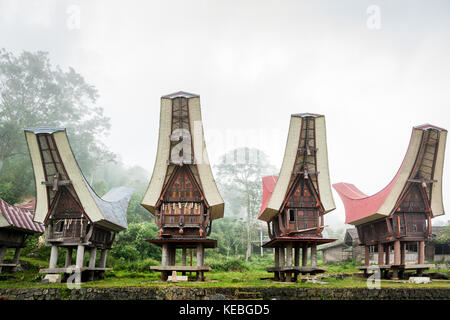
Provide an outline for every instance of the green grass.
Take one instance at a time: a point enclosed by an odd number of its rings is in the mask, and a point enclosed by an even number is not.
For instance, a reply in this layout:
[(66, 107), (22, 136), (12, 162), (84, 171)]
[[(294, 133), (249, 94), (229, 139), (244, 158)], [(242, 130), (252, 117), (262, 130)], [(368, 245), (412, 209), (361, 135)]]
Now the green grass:
[[(206, 274), (207, 282), (196, 282), (192, 273), (188, 282), (169, 283), (160, 281), (160, 273), (147, 270), (150, 265), (158, 264), (156, 260), (149, 259), (137, 262), (116, 265), (115, 270), (106, 272), (104, 280), (86, 283), (81, 287), (216, 287), (294, 287), (348, 288), (352, 287), (363, 288), (367, 287), (366, 279), (355, 277), (347, 277), (339, 278), (334, 275), (361, 273), (357, 268), (360, 263), (349, 261), (324, 265), (319, 260), (319, 266), (324, 266), (328, 268), (329, 277), (319, 280), (327, 284), (302, 282), (288, 283), (275, 282), (268, 279), (262, 280), (262, 278), (270, 278), (274, 275), (265, 271), (266, 267), (271, 266), (273, 262), (272, 257), (252, 257), (248, 263), (236, 258), (226, 258), (218, 256), (208, 258), (205, 262), (214, 269)], [(0, 274), (0, 288), (65, 288), (67, 284), (40, 284), (43, 275), (38, 273), (39, 268), (46, 266), (48, 262), (37, 259), (24, 257), (20, 259), (27, 262), (28, 267), (26, 271), (13, 274)], [(381, 288), (450, 288), (450, 280), (434, 280), (429, 284), (411, 284), (406, 281), (401, 282), (388, 280), (381, 280)], [(432, 270), (428, 272), (441, 272), (450, 276), (450, 269), (443, 270)]]
[[(358, 288), (366, 288), (367, 284), (365, 279), (350, 277), (342, 279), (332, 277), (319, 280), (327, 284), (309, 283), (305, 282), (287, 283), (276, 282), (269, 280), (261, 280), (261, 278), (268, 278), (272, 275), (264, 271), (250, 271), (245, 273), (237, 272), (211, 272), (207, 274), (208, 281), (202, 282), (185, 282), (173, 283), (161, 282), (159, 278), (159, 273), (153, 272), (144, 273), (126, 272), (111, 272), (107, 274), (104, 280), (91, 282), (82, 285), (82, 287), (205, 287), (282, 287), (290, 287), (345, 288), (357, 287)], [(34, 273), (18, 273), (13, 275), (7, 279), (0, 281), (0, 288), (65, 288), (67, 284), (39, 284), (40, 278)], [(381, 280), (381, 288), (446, 288), (450, 289), (450, 280), (434, 280), (429, 284), (411, 284), (406, 281), (400, 282), (388, 280)]]

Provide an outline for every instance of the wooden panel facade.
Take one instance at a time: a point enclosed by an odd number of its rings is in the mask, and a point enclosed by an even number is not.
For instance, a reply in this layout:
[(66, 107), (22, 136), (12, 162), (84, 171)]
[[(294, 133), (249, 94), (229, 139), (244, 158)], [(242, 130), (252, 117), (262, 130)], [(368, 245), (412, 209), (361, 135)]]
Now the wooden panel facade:
[(165, 179), (165, 183), (155, 210), (155, 222), (160, 227), (159, 238), (175, 238), (179, 239), (190, 238), (205, 238), (210, 234), (211, 228), (211, 222), (208, 204), (205, 199), (194, 158), (191, 136), (191, 131), (189, 115), (189, 100), (183, 96), (172, 99), (171, 145), (170, 146), (171, 154)]

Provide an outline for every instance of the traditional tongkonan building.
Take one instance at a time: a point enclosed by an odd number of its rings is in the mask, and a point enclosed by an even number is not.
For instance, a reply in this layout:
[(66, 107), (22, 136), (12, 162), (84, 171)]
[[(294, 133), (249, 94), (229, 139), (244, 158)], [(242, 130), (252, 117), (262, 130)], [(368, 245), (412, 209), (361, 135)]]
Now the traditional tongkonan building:
[[(356, 226), (360, 243), (365, 249), (365, 266), (361, 268), (367, 273), (369, 266), (369, 254), (371, 246), (376, 246), (378, 250), (378, 267), (382, 270), (385, 277), (389, 276), (389, 270), (393, 271), (393, 278), (400, 278), (406, 269), (416, 269), (419, 275), (430, 266), (424, 264), (425, 256), (425, 241), (429, 238), (431, 231), (431, 218), (444, 214), (442, 195), (442, 177), (447, 130), (427, 124), (413, 128), (408, 150), (399, 170), (391, 182), (382, 190), (371, 196), (366, 195), (350, 183), (338, 183), (333, 185), (344, 203), (346, 214), (346, 223)], [(406, 248), (407, 243), (418, 243), (418, 257), (417, 264), (405, 264)], [(394, 250), (393, 261), (390, 261), (390, 252)]]
[[(153, 174), (146, 193), (141, 204), (155, 216), (155, 221), (159, 229), (158, 239), (148, 239), (147, 241), (162, 247), (162, 265), (150, 268), (161, 272), (162, 280), (168, 280), (169, 274), (176, 276), (176, 272), (196, 272), (198, 280), (204, 280), (204, 272), (210, 271), (210, 267), (204, 265), (204, 249), (217, 247), (217, 240), (208, 238), (213, 220), (223, 217), (224, 209), (224, 203), (216, 185), (209, 163), (204, 140), (199, 95), (182, 92), (178, 92), (161, 97), (160, 123), (158, 149)], [(178, 248), (182, 248), (181, 265), (176, 266), (176, 252)], [(192, 252), (196, 247), (196, 266), (192, 266)], [(190, 249), (190, 266), (187, 265), (187, 249)]]
[[(323, 115), (304, 113), (292, 115), (284, 157), (279, 176), (263, 177), (263, 196), (259, 219), (267, 222), (270, 240), (262, 246), (275, 249), (275, 267), (266, 269), (270, 272), (274, 272), (274, 280), (296, 281), (298, 274), (313, 274), (326, 271), (326, 269), (317, 267), (317, 245), (334, 241), (336, 239), (326, 239), (321, 235), (324, 228), (324, 215), (336, 208), (332, 196), (329, 176), (325, 120)], [(310, 249), (310, 264), (308, 267), (308, 249)], [(300, 265), (300, 248), (302, 252), (302, 257)], [(292, 252), (294, 248), (294, 260)]]
[[(127, 221), (126, 212), (133, 189), (125, 187), (112, 188), (102, 199), (93, 190), (83, 175), (74, 156), (64, 128), (27, 128), (25, 132), (34, 172), (37, 196), (36, 209), (34, 220), (45, 225), (46, 242), (51, 248), (49, 268), (41, 269), (39, 273), (50, 274), (70, 274), (75, 272), (76, 277), (74, 282), (103, 278), (105, 270), (112, 270), (106, 267), (107, 252), (111, 247), (117, 233), (127, 228)], [(66, 248), (66, 258), (59, 267), (58, 263), (58, 248)], [(90, 252), (88, 266), (84, 266), (85, 250)], [(76, 248), (76, 263), (72, 265), (72, 250)], [(101, 250), (100, 260), (96, 262), (97, 250)]]
[[(40, 223), (33, 221), (35, 200), (34, 199), (23, 205), (11, 205), (2, 199), (0, 199), (0, 272), (5, 271), (15, 272), (19, 264), (20, 251), (25, 246), (25, 242), (28, 236), (31, 235), (44, 232), (44, 226)], [(5, 255), (8, 249), (12, 249), (15, 250), (13, 258), (11, 261), (5, 261)]]

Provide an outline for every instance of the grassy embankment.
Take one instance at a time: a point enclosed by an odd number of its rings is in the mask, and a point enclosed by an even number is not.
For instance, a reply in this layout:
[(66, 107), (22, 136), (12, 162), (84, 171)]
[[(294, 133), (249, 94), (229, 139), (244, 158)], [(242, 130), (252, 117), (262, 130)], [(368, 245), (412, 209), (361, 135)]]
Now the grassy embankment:
[[(327, 267), (330, 277), (319, 280), (323, 283), (312, 283), (304, 281), (299, 281), (295, 283), (288, 283), (274, 282), (268, 279), (273, 275), (264, 270), (273, 264), (273, 257), (269, 256), (263, 258), (254, 256), (248, 264), (239, 259), (228, 259), (220, 256), (208, 257), (206, 263), (214, 269), (206, 275), (208, 281), (200, 282), (195, 281), (174, 283), (160, 282), (160, 273), (147, 271), (150, 265), (158, 265), (157, 261), (150, 259), (143, 261), (131, 263), (115, 263), (115, 270), (106, 272), (104, 280), (86, 283), (81, 286), (88, 287), (167, 287), (173, 286), (186, 287), (315, 287), (331, 288), (367, 287), (366, 280), (358, 277), (340, 277), (335, 275), (358, 273), (357, 263), (351, 261), (335, 264), (323, 265), (319, 259), (319, 266)], [(41, 284), (40, 280), (44, 277), (38, 273), (39, 268), (46, 266), (48, 262), (30, 258), (20, 258), (28, 264), (27, 270), (13, 274), (0, 274), (0, 288), (11, 288), (66, 287), (66, 284)], [(450, 280), (434, 280), (429, 284), (411, 284), (406, 281), (399, 281), (383, 280), (380, 287), (409, 288), (450, 288)], [(442, 272), (450, 276), (450, 269), (445, 270), (432, 270), (432, 272)], [(189, 279), (194, 280), (194, 273)]]

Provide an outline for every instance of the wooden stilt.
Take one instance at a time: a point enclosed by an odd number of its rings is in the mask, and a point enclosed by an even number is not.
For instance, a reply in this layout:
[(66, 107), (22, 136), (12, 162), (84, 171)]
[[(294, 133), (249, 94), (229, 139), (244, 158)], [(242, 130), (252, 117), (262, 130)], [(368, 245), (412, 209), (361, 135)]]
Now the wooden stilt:
[[(7, 250), (7, 247), (6, 246), (2, 246), (0, 249), (0, 264), (4, 262), (4, 258)], [(0, 274), (2, 270), (2, 269), (1, 265), (0, 268)]]
[[(182, 265), (185, 266), (186, 266), (187, 261), (186, 257), (186, 253), (187, 249), (186, 248), (182, 248)], [(186, 272), (182, 272), (182, 275), (185, 276), (186, 274)]]
[(83, 245), (78, 245), (77, 247), (76, 264), (76, 268), (82, 268), (84, 264), (84, 257), (85, 249)]
[(368, 245), (363, 246), (365, 247), (365, 266), (369, 266), (370, 262), (370, 246)]
[(50, 269), (55, 268), (56, 268), (57, 264), (58, 254), (58, 247), (56, 245), (52, 245), (51, 250), (49, 266)]
[(162, 247), (162, 266), (168, 266), (169, 264), (169, 253), (168, 244), (163, 244)]
[[(204, 248), (202, 244), (198, 244), (197, 247), (196, 254), (197, 252), (197, 266), (203, 266), (204, 260)], [(197, 271), (197, 280), (200, 281), (204, 281), (204, 275), (203, 271)]]
[(67, 268), (71, 266), (72, 264), (72, 256), (73, 248), (71, 247), (67, 247), (65, 262), (65, 268)]
[(19, 263), (19, 259), (21, 250), (23, 248), (19, 247), (16, 247), (15, 249), (15, 253), (12, 261), (14, 265), (15, 263), (16, 265), (12, 268), (12, 272), (15, 272), (17, 270), (17, 264)]
[[(91, 250), (89, 254), (89, 268), (95, 268), (95, 260), (97, 257), (97, 248), (93, 247), (95, 248), (91, 248)], [(94, 281), (94, 277), (95, 273), (92, 269), (90, 272), (89, 270), (89, 281)]]
[(176, 265), (176, 247), (169, 247), (169, 265), (174, 266)]
[(84, 245), (79, 245), (77, 246), (76, 263), (76, 268), (75, 273), (76, 271), (75, 283), (81, 283), (81, 270), (79, 270), (83, 267), (84, 263), (84, 259), (85, 249)]
[(96, 262), (96, 257), (97, 249), (96, 247), (92, 247), (90, 251), (89, 268), (95, 268)]
[(384, 259), (383, 252), (384, 254), (384, 247), (382, 243), (378, 243), (378, 265), (383, 265)]
[(424, 264), (425, 262), (425, 243), (424, 241), (420, 241), (418, 245), (418, 264)]
[[(399, 276), (399, 270), (400, 269), (396, 268), (391, 269), (393, 270), (393, 274), (392, 278), (393, 280), (397, 280), (399, 279), (398, 274)], [(394, 253), (395, 255), (395, 250)], [(395, 258), (394, 259), (395, 261)]]
[[(286, 246), (286, 267), (288, 268), (292, 268), (292, 243), (288, 242)], [(291, 282), (292, 280), (292, 275), (291, 271), (288, 271), (286, 274), (286, 282)]]
[(311, 265), (312, 267), (316, 267), (317, 265), (317, 248), (316, 244), (313, 244), (311, 247)]
[(186, 250), (187, 250), (186, 248), (182, 248), (182, 265), (185, 266), (186, 266)]
[(401, 242), (401, 249), (400, 256), (401, 256), (400, 258), (401, 262), (400, 260), (401, 265), (405, 265), (406, 263), (406, 242)]
[(286, 266), (287, 268), (291, 268), (292, 266), (292, 243), (288, 242), (286, 246)]
[(107, 253), (108, 251), (107, 249), (103, 249), (101, 253), (99, 264), (99, 267), (102, 268), (106, 268)]
[(394, 265), (400, 265), (400, 240), (396, 240), (394, 243)]
[(302, 266), (305, 267), (307, 266), (308, 252), (308, 248), (306, 244), (305, 244), (302, 249)]
[[(275, 267), (275, 268), (279, 268), (280, 264), (280, 249), (279, 247), (275, 247), (274, 249)], [(275, 271), (274, 274), (274, 279), (275, 281), (279, 281), (280, 279), (280, 273), (277, 271)]]
[[(282, 246), (280, 246), (279, 251), (279, 256), (280, 268), (284, 268), (285, 266), (285, 248)], [(284, 272), (280, 272), (280, 279), (281, 281), (285, 281), (285, 276)]]
[(300, 260), (300, 248), (296, 246), (294, 249), (294, 264), (297, 268), (299, 266)]
[(388, 265), (390, 264), (390, 244), (386, 244), (385, 247), (385, 264)]
[[(91, 269), (96, 267), (96, 257), (97, 249), (98, 248), (94, 247), (90, 249), (89, 265), (87, 266)], [(90, 271), (89, 272), (89, 281), (93, 281), (94, 279), (95, 272), (92, 270)]]

